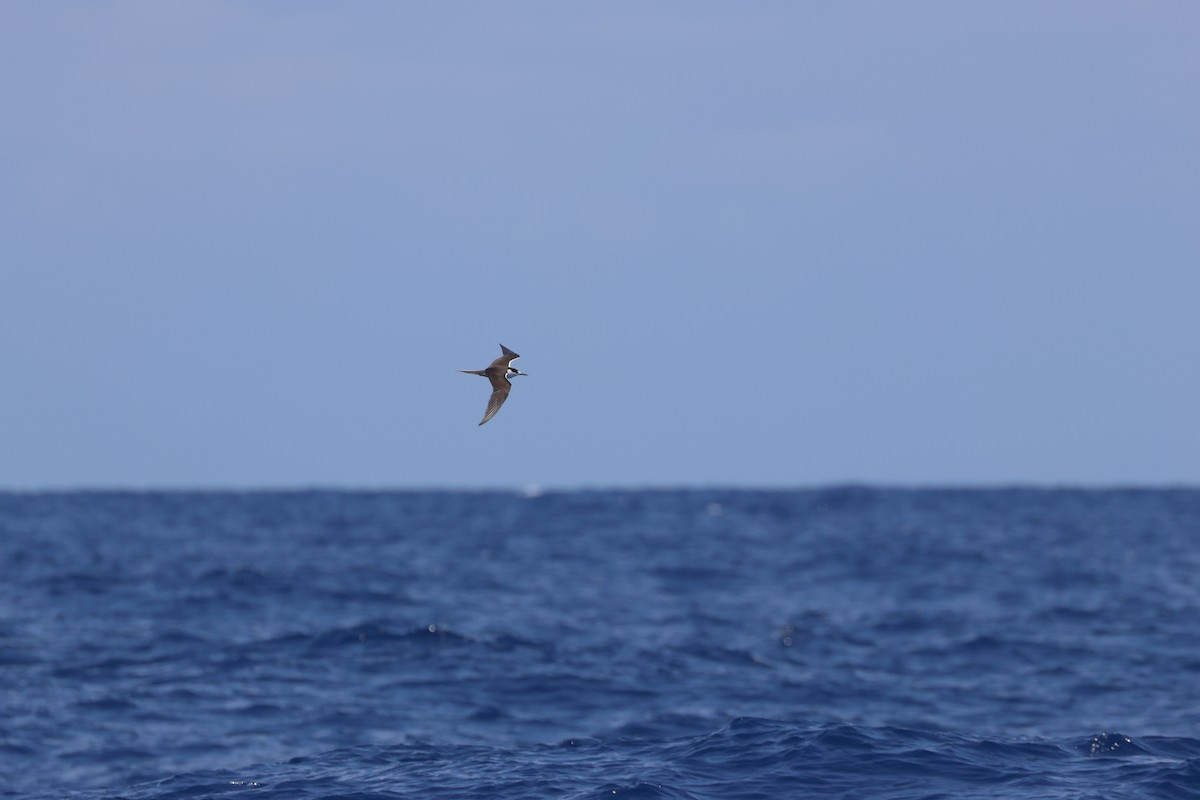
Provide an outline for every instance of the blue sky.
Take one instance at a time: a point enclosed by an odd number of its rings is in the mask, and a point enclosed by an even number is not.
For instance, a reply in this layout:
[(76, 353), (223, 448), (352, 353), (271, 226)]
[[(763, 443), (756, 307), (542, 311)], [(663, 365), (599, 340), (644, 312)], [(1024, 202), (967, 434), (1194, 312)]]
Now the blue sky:
[[(802, 485), (857, 481), (911, 484), (1200, 483), (1200, 106), (1199, 6), (1188, 3), (415, 3), (213, 2), (6, 3), (0, 6), (0, 153), (1, 488), (76, 487)], [(522, 354), (520, 378), (502, 412), (481, 429), (487, 383), (454, 370), (485, 367), (502, 342)]]

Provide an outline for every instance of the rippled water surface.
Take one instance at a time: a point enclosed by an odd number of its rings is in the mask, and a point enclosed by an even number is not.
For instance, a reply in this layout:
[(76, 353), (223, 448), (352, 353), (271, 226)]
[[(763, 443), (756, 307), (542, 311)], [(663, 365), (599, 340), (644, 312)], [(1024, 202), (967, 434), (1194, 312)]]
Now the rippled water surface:
[(1200, 797), (1200, 491), (906, 491), (848, 487), (805, 491), (125, 493), (0, 494), (0, 795), (25, 798), (178, 797), (416, 798)]

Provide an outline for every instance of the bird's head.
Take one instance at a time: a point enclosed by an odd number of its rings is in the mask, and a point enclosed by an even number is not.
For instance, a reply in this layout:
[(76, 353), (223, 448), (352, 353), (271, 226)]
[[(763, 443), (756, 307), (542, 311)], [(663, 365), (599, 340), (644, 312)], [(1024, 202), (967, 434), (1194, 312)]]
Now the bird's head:
[(519, 371), (510, 365), (506, 373), (506, 377), (511, 379), (512, 377), (519, 376), (528, 376), (528, 374)]

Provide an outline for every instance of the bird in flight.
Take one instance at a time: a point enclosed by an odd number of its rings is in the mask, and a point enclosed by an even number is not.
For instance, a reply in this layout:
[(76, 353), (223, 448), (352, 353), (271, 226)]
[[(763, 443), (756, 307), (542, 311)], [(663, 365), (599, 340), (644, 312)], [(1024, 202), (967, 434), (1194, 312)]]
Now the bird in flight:
[(519, 358), (518, 354), (501, 344), (502, 356), (494, 360), (489, 367), (483, 370), (458, 370), (463, 373), (483, 376), (488, 378), (493, 388), (484, 416), (479, 425), (483, 425), (491, 419), (498, 411), (507, 398), (511, 387), (510, 378), (518, 375), (527, 376), (527, 374), (519, 371), (511, 366), (511, 362)]

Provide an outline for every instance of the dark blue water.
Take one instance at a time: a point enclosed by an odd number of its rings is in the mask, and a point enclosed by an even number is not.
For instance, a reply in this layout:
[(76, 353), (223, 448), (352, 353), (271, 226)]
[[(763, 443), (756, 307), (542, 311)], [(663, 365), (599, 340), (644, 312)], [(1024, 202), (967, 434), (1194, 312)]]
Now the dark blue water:
[(905, 491), (850, 488), (806, 491), (631, 491), (522, 494), (442, 492), (152, 493), (0, 494), (0, 795), (24, 798), (189, 798), (237, 796), (311, 798), (1200, 798), (1200, 491)]

